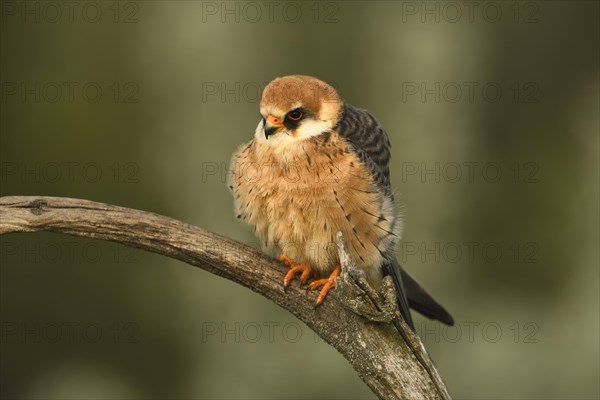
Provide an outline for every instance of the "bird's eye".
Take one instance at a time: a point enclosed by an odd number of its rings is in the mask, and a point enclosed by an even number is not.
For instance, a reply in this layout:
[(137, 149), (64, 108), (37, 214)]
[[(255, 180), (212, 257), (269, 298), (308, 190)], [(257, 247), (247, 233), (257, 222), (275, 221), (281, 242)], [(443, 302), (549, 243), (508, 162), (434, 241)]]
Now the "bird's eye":
[(297, 109), (295, 110), (293, 110), (287, 114), (287, 117), (291, 120), (296, 121), (300, 120), (303, 116), (303, 112)]

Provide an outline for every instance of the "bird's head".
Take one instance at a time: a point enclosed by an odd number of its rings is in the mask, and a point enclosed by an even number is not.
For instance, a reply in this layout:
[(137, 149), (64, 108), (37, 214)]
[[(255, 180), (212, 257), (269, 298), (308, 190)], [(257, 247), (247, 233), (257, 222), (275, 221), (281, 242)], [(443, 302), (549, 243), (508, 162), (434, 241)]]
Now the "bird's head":
[(262, 116), (255, 133), (257, 141), (274, 146), (284, 146), (319, 135), (332, 129), (338, 124), (343, 112), (343, 101), (333, 87), (322, 81), (312, 77), (299, 75), (293, 75), (274, 79), (264, 89), (260, 105), (260, 112)]

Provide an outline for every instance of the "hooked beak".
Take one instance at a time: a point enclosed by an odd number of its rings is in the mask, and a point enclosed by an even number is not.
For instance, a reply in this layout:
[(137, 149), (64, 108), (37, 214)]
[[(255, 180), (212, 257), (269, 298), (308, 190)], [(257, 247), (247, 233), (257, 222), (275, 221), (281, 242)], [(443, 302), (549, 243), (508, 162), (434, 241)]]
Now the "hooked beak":
[(265, 137), (268, 141), (269, 136), (270, 136), (276, 133), (284, 126), (282, 122), (279, 118), (269, 115), (266, 119), (264, 123), (264, 127)]

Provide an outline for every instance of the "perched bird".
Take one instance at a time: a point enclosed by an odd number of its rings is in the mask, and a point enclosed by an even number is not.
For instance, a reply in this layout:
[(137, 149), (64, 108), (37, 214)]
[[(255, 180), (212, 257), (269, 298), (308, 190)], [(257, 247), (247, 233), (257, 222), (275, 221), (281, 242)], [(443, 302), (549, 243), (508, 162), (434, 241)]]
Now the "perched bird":
[(340, 274), (340, 267), (336, 243), (337, 230), (341, 231), (348, 245), (349, 252), (356, 265), (364, 271), (370, 285), (377, 289), (384, 275), (391, 275), (396, 289), (400, 311), (407, 323), (414, 329), (409, 306), (429, 317), (451, 325), (453, 320), (449, 313), (421, 288), (399, 265), (396, 259), (395, 248), (401, 234), (402, 222), (396, 213), (390, 181), (390, 143), (386, 133), (370, 113), (345, 103), (333, 87), (313, 77), (294, 75), (274, 79), (265, 87), (260, 104), (261, 119), (255, 131), (254, 139), (244, 145), (233, 155), (230, 168), (233, 172), (229, 186), (233, 193), (237, 216), (253, 227), (265, 247), (276, 246), (281, 252), (280, 260), (291, 268), (282, 281), (286, 287), (295, 274), (300, 274), (301, 285), (311, 277), (316, 278), (309, 286), (310, 291), (322, 286), (316, 304), (322, 302)]

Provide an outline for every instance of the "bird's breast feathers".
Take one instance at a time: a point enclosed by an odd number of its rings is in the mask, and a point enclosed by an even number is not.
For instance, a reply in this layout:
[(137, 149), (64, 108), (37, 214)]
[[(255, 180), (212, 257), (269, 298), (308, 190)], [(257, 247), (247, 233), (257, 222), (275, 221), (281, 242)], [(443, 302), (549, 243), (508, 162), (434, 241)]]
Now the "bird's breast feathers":
[(338, 262), (335, 238), (337, 230), (341, 230), (348, 243), (350, 252), (358, 266), (373, 267), (373, 273), (378, 275), (383, 256), (394, 247), (399, 235), (399, 223), (396, 218), (393, 202), (374, 182), (373, 178), (346, 141), (335, 132), (326, 132), (290, 147), (286, 152), (255, 140), (245, 145), (233, 156), (231, 168), (232, 172), (230, 187), (233, 191), (238, 216), (253, 227), (266, 247), (277, 246), (290, 257), (295, 258), (297, 262), (308, 263), (323, 272), (329, 271)]

